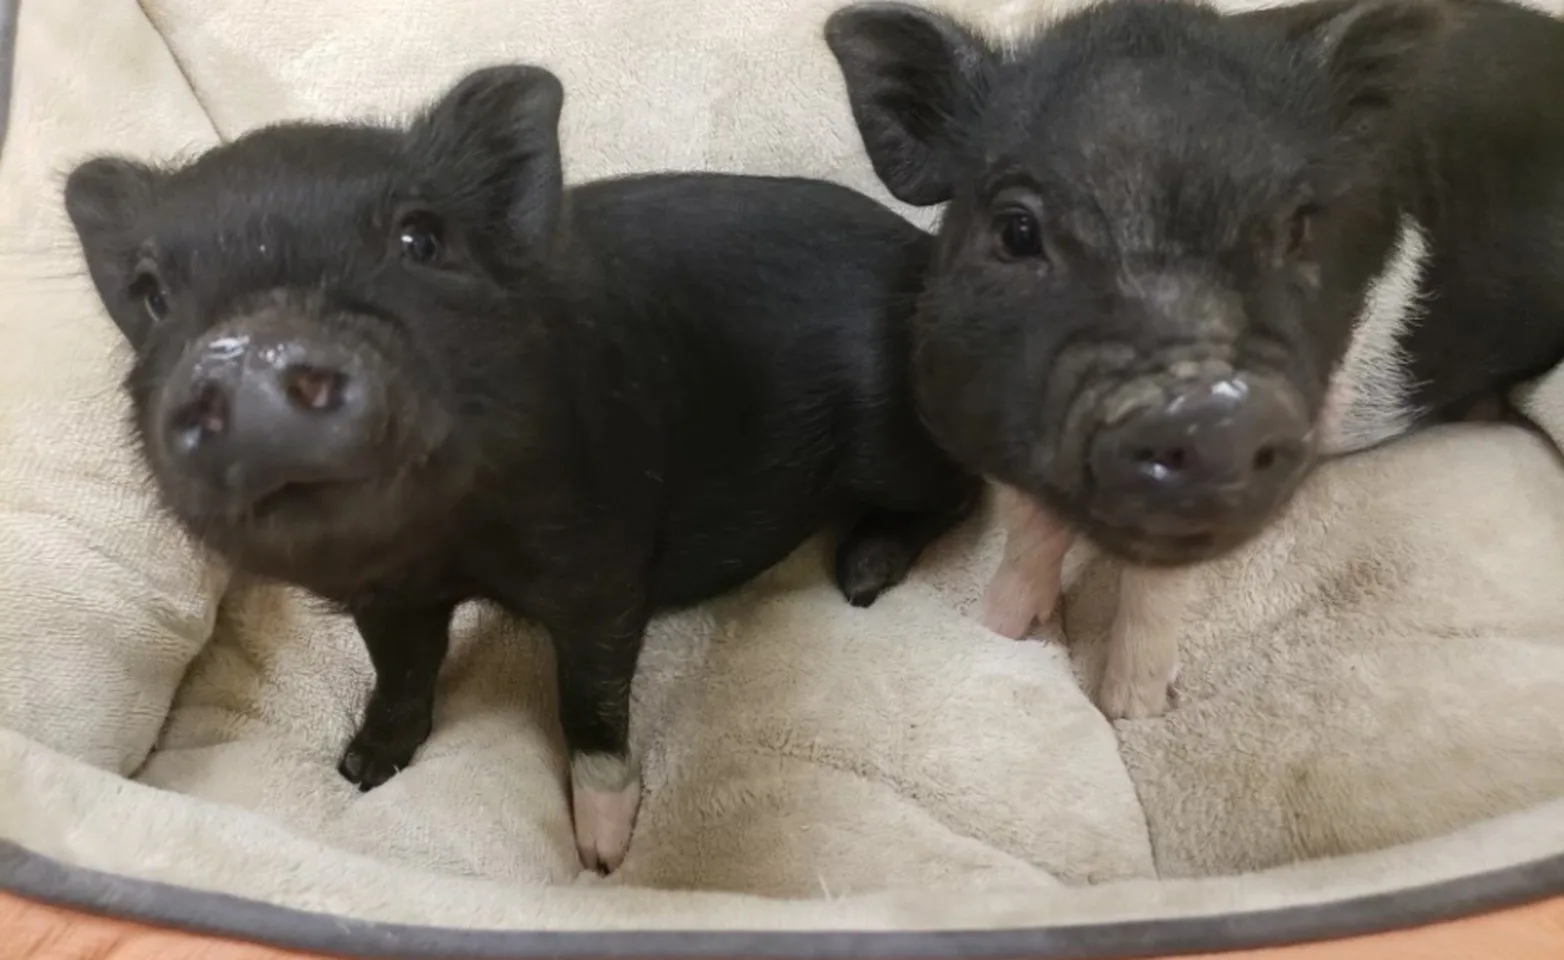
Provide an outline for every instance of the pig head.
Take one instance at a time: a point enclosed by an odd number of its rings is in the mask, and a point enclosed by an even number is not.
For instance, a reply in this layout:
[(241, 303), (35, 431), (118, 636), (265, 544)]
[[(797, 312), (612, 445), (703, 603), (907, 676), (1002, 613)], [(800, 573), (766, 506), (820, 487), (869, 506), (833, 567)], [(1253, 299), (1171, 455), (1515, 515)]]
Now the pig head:
[(1008, 51), (940, 14), (902, 3), (861, 3), (836, 12), (825, 28), (873, 167), (895, 197), (914, 205), (946, 204), (916, 322), (915, 385), (922, 414), (941, 444), (969, 466), (1036, 499), (1104, 548), (1138, 564), (1179, 565), (1212, 558), (1252, 538), (1286, 504), (1319, 454), (1321, 410), (1369, 286), (1397, 237), (1398, 100), (1414, 85), (1441, 20), (1432, 4), (1407, 0), (1325, 3), (1285, 20), (1239, 19), (1185, 0), (1115, 0), (1065, 17)]
[[(549, 368), (532, 322), (552, 295), (544, 265), (563, 191), (555, 130), (563, 96), (558, 80), (542, 69), (509, 65), (475, 71), (403, 131), (369, 126), (282, 123), (256, 130), (185, 165), (165, 170), (114, 155), (89, 159), (69, 174), (64, 198), (101, 299), (136, 356), (127, 380), (134, 432), (166, 505), (191, 534), (252, 572), (298, 582), (334, 600), (426, 550), (485, 465), (476, 451), (497, 431), (506, 450), (526, 451), (532, 419), (502, 415), (502, 409), (540, 410), (540, 401), (522, 395), (481, 402), (449, 370), (486, 372), (499, 363), (486, 332), (494, 317), (511, 318), (517, 355)], [(536, 280), (521, 306), (494, 276), (519, 274)], [(494, 379), (524, 393), (535, 378), (511, 377)]]

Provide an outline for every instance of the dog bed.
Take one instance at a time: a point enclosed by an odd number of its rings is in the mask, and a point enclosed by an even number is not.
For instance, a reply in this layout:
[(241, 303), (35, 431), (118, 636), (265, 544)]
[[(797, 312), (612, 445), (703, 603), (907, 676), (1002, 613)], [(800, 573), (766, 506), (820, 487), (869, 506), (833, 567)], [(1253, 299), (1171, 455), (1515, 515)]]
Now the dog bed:
[[(865, 159), (820, 28), (835, 0), (30, 0), (10, 2), (1, 34), (16, 48), (0, 182), (0, 889), (0, 956), (283, 956), (282, 949), (346, 956), (1156, 956), (1315, 942), (1321, 955), (1432, 956), (1486, 942), (1510, 960), (1564, 956), (1564, 874), (1564, 463), (1564, 372), (1543, 379), (1516, 398), (1542, 431), (1486, 423), (1442, 427), (1320, 469), (1279, 524), (1252, 546), (1197, 572), (1203, 592), (1182, 627), (1185, 662), (1177, 708), (1161, 719), (1109, 724), (1085, 696), (1114, 602), (1112, 563), (1083, 547), (1070, 557), (1063, 615), (1020, 643), (985, 632), (973, 614), (1001, 542), (989, 508), (941, 543), (908, 581), (865, 611), (844, 604), (829, 582), (825, 544), (813, 542), (746, 589), (655, 622), (635, 688), (634, 740), (645, 761), (646, 794), (627, 863), (606, 879), (580, 870), (573, 845), (547, 643), (535, 630), (477, 606), (460, 612), (429, 741), (408, 769), (364, 795), (334, 770), (369, 692), (368, 660), (351, 627), (286, 587), (244, 581), (192, 547), (158, 511), (128, 442), (118, 387), (128, 356), (92, 292), (59, 201), (64, 171), (94, 151), (175, 158), (284, 117), (400, 117), (471, 66), (516, 58), (550, 65), (567, 84), (563, 145), (570, 180), (669, 167), (822, 176), (888, 200)], [(1062, 9), (1061, 2), (946, 1), (1000, 36)]]

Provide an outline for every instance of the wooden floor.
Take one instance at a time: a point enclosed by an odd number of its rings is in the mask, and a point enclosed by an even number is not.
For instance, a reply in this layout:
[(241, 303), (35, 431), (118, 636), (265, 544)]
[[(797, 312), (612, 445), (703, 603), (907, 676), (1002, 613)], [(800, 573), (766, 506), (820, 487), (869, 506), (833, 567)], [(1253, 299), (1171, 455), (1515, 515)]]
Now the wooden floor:
[[(167, 931), (52, 908), (0, 893), (0, 960), (266, 960), (328, 960), (320, 955), (299, 953)], [(1364, 938), (1273, 949), (1199, 955), (1198, 960), (1363, 960), (1564, 960), (1564, 901), (1563, 897), (1528, 907), (1484, 915), (1457, 922)]]
[(1564, 896), (1528, 907), (1482, 915), (1459, 921), (1375, 936), (1308, 945), (1228, 953), (1199, 955), (1199, 960), (1343, 960), (1564, 960)]

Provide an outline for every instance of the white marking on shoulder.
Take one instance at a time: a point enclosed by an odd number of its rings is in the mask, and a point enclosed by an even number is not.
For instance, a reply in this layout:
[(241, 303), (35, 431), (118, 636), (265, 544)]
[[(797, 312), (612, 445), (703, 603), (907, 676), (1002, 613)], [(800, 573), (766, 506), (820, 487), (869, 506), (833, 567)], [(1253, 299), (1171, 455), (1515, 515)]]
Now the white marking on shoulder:
[(1413, 385), (1402, 337), (1423, 316), (1423, 274), (1431, 251), (1423, 228), (1409, 215), (1402, 216), (1396, 241), (1381, 272), (1370, 285), (1347, 350), (1332, 377), (1321, 418), (1321, 454), (1335, 456), (1369, 448), (1409, 431), (1423, 412), (1410, 403)]

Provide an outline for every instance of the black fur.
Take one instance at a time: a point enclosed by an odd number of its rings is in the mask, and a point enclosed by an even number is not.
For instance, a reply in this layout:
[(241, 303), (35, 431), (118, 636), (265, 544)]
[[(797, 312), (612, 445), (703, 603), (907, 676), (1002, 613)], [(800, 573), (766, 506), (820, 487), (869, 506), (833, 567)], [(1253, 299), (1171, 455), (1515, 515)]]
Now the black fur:
[[(915, 391), (935, 438), (966, 465), (1031, 493), (1108, 549), (1143, 563), (1183, 563), (1221, 554), (1260, 531), (1302, 480), (1301, 468), (1265, 510), (1217, 518), (1201, 536), (1171, 539), (1152, 534), (1151, 509), (1134, 525), (1107, 519), (1086, 451), (1123, 396), (1166, 388), (1178, 369), (1203, 364), (1277, 382), (1315, 418), (1349, 342), (1369, 284), (1387, 263), (1403, 213), (1417, 218), (1431, 249), (1422, 285), (1424, 314), (1401, 340), (1414, 382), (1407, 400), (1412, 422), (1441, 418), (1564, 359), (1564, 37), (1564, 23), (1496, 0), (1333, 0), (1228, 16), (1189, 0), (1106, 0), (1062, 18), (1006, 54), (940, 15), (900, 3), (856, 3), (831, 16), (825, 31), (874, 166), (893, 194), (916, 205), (947, 201), (931, 274), (915, 323)], [(996, 236), (1014, 209), (1036, 218), (1043, 235), (1040, 257), (1003, 257)]]
[[(108, 157), (85, 162), (70, 176), (65, 198), (104, 304), (137, 353), (127, 382), (137, 436), (169, 510), (198, 538), (250, 572), (298, 584), (350, 610), (373, 658), (378, 680), (364, 722), (343, 760), (342, 772), (368, 790), (408, 763), (429, 732), (435, 683), (455, 605), (479, 597), (548, 627), (557, 649), (561, 716), (569, 750), (625, 757), (631, 680), (649, 615), (731, 589), (772, 565), (844, 510), (857, 521), (838, 548), (837, 581), (852, 604), (865, 605), (903, 578), (922, 548), (972, 507), (979, 484), (939, 452), (917, 421), (907, 382), (908, 321), (932, 240), (878, 203), (840, 186), (801, 179), (662, 174), (562, 188), (556, 129), (563, 95), (558, 80), (542, 68), (498, 67), (473, 72), (406, 129), (296, 123), (258, 130), (170, 172)], [(348, 349), (377, 408), (372, 467), (344, 482), (293, 485), (253, 502), (186, 470), (169, 454), (170, 410), (188, 391), (193, 355), (264, 328), (308, 349)], [(402, 254), (409, 223), (440, 242), (438, 262), (412, 263)], [(142, 300), (160, 291), (167, 318), (153, 322)]]

